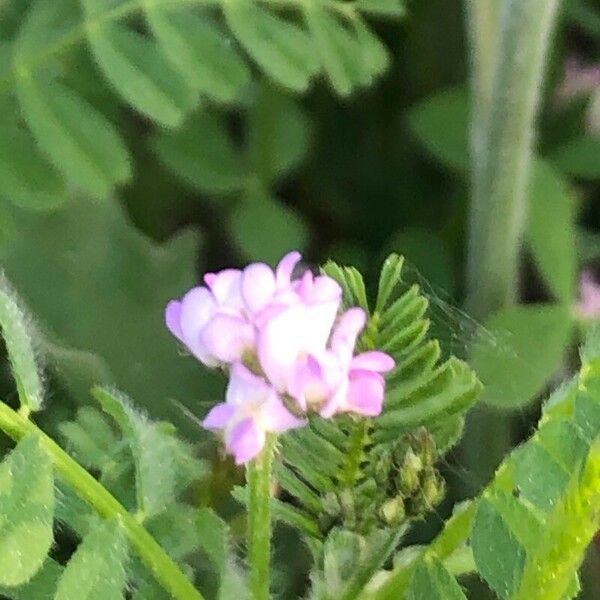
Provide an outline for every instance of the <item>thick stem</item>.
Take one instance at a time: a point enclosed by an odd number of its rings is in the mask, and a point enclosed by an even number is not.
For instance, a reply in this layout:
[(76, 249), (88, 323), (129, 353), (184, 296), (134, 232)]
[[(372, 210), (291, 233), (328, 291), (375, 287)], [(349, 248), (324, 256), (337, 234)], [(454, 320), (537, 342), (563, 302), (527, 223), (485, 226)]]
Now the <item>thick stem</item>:
[(202, 595), (194, 587), (177, 565), (138, 521), (95, 479), (50, 438), (34, 424), (0, 401), (0, 429), (17, 442), (27, 434), (35, 434), (40, 437), (42, 445), (51, 457), (57, 472), (102, 518), (116, 518), (121, 524), (131, 545), (159, 583), (175, 600), (204, 600)]
[(497, 310), (516, 301), (517, 297), (520, 248), (527, 214), (526, 206), (528, 176), (532, 152), (534, 124), (538, 106), (545, 58), (559, 4), (559, 0), (504, 0), (498, 15), (494, 16), (494, 9), (487, 12), (471, 7), (471, 38), (474, 42), (473, 54), (479, 52), (489, 29), (493, 34), (497, 27), (487, 24), (490, 18), (500, 18), (500, 35), (497, 50), (489, 42), (484, 60), (474, 59), (474, 118), (472, 134), (473, 168), (467, 276), (468, 310), (478, 318), (485, 317)]
[(264, 448), (258, 457), (247, 466), (247, 481), (249, 490), (248, 509), (248, 552), (250, 567), (250, 590), (252, 600), (268, 600), (270, 596), (270, 568), (272, 527), (271, 518), (271, 478), (276, 438), (273, 434), (269, 434)]
[[(534, 125), (538, 107), (545, 59), (558, 7), (559, 0), (468, 0), (469, 27), (471, 40), (473, 107), (471, 135), (472, 167), (472, 195), (470, 211), (467, 275), (467, 309), (475, 318), (484, 319), (494, 312), (517, 301), (520, 251), (527, 215), (527, 190), (534, 135)], [(485, 407), (480, 407), (469, 416), (467, 431), (462, 446), (464, 461), (473, 483), (468, 491), (471, 495), (487, 480), (512, 442), (511, 419)]]

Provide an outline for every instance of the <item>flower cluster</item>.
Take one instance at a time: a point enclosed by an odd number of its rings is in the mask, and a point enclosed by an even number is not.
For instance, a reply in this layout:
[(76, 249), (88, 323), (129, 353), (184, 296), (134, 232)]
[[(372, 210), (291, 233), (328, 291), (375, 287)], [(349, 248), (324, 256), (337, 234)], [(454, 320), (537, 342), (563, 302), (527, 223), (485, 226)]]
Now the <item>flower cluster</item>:
[(254, 263), (242, 270), (230, 269), (204, 275), (205, 286), (194, 287), (180, 300), (172, 300), (166, 307), (166, 325), (196, 358), (209, 367), (226, 369), (230, 377), (225, 402), (213, 407), (202, 424), (210, 430), (223, 430), (226, 447), (238, 464), (248, 462), (262, 450), (267, 432), (279, 433), (305, 424), (307, 413), (314, 411), (327, 418), (346, 411), (373, 417), (381, 413), (385, 384), (382, 374), (395, 367), (393, 359), (383, 352), (372, 351), (354, 355), (356, 340), (366, 323), (366, 314), (361, 308), (352, 308), (340, 315), (341, 287), (332, 278), (307, 271), (297, 278), (292, 275), (301, 259), (299, 252), (291, 252), (282, 259), (274, 271), (266, 264)]

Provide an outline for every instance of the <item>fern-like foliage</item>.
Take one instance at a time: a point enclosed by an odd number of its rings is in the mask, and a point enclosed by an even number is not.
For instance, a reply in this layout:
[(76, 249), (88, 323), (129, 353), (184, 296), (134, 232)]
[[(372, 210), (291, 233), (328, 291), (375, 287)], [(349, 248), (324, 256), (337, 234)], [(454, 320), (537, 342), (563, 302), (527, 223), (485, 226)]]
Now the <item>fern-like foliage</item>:
[(334, 526), (366, 535), (377, 529), (398, 529), (407, 519), (427, 513), (443, 497), (443, 482), (434, 464), (460, 437), (465, 411), (475, 402), (481, 386), (475, 375), (465, 363), (455, 358), (441, 361), (439, 342), (428, 338), (427, 301), (416, 286), (404, 286), (401, 279), (403, 259), (395, 254), (385, 260), (374, 305), (371, 311), (363, 278), (357, 270), (328, 263), (322, 270), (340, 282), (344, 291), (344, 305), (358, 305), (369, 311), (370, 319), (358, 346), (363, 350), (379, 348), (389, 352), (398, 364), (388, 378), (383, 414), (374, 419), (347, 417), (332, 422), (315, 416), (309, 426), (281, 438), (281, 462), (277, 467), (276, 477), (281, 486), (295, 501), (277, 502), (277, 510), (281, 517), (298, 526), (313, 539), (325, 539)]
[(205, 103), (247, 104), (254, 72), (293, 94), (306, 91), (316, 77), (324, 74), (339, 95), (348, 95), (358, 87), (370, 85), (388, 66), (388, 52), (365, 23), (364, 15), (396, 17), (402, 14), (401, 0), (361, 0), (352, 3), (319, 0), (315, 2), (246, 0), (199, 1), (193, 0), (34, 0), (3, 9), (3, 43), (0, 47), (0, 92), (4, 117), (0, 139), (0, 193), (22, 205), (47, 209), (60, 203), (67, 189), (75, 188), (97, 197), (106, 197), (114, 187), (132, 178), (131, 156), (115, 122), (114, 100), (120, 101), (150, 121), (167, 128), (178, 128), (192, 112)]

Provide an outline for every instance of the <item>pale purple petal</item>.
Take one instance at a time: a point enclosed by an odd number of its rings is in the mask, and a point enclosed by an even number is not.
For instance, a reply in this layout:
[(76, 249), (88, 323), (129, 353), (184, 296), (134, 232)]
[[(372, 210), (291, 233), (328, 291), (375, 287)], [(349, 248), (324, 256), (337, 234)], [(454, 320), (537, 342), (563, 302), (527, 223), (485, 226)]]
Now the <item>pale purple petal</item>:
[(236, 464), (240, 465), (246, 463), (254, 458), (259, 454), (263, 447), (265, 442), (265, 432), (258, 427), (254, 419), (248, 417), (236, 424), (226, 436), (226, 445), (227, 449), (234, 457)]
[(225, 362), (232, 362), (240, 359), (243, 353), (247, 350), (253, 348), (254, 338), (254, 331), (252, 326), (243, 318), (227, 314), (215, 314), (202, 330), (200, 337), (201, 342), (206, 350), (220, 361)]
[(181, 303), (180, 326), (184, 343), (197, 358), (209, 366), (215, 366), (216, 363), (202, 342), (201, 337), (201, 332), (214, 313), (215, 307), (215, 302), (213, 296), (207, 288), (203, 287), (197, 287), (190, 290), (183, 298)]
[(267, 399), (272, 391), (272, 389), (264, 379), (254, 374), (246, 367), (241, 363), (237, 362), (232, 365), (230, 373), (230, 379), (226, 393), (226, 400), (228, 404), (240, 407), (255, 405)]
[(172, 300), (167, 305), (165, 311), (165, 321), (168, 329), (174, 336), (182, 342), (184, 342), (183, 335), (180, 324), (181, 320), (181, 302), (177, 300)]
[(349, 364), (352, 356), (358, 335), (365, 325), (366, 321), (366, 315), (365, 311), (359, 308), (351, 308), (342, 315), (334, 329), (331, 341), (331, 350), (338, 356), (342, 362)]
[(393, 369), (395, 365), (394, 359), (389, 355), (380, 351), (370, 351), (359, 354), (352, 359), (351, 365), (352, 369), (367, 370), (379, 372), (387, 372)]
[(232, 406), (225, 403), (221, 403), (212, 408), (202, 422), (203, 427), (207, 429), (224, 429), (232, 418), (235, 412), (235, 407)]
[(330, 301), (337, 302), (341, 301), (342, 291), (341, 287), (335, 280), (328, 276), (321, 275), (314, 278), (310, 294), (310, 298), (306, 299), (311, 302), (328, 302)]
[(278, 288), (282, 288), (290, 285), (292, 275), (296, 265), (302, 260), (302, 255), (297, 251), (292, 251), (283, 257), (276, 268), (276, 280)]
[(277, 433), (281, 433), (296, 428), (300, 427), (306, 424), (306, 420), (294, 416), (284, 405), (275, 392), (272, 393), (261, 409), (261, 423), (266, 431)]
[(296, 360), (301, 356), (305, 356), (309, 354), (321, 355), (324, 351), (335, 316), (331, 306), (324, 305), (308, 306), (297, 304), (287, 308), (269, 320), (259, 329), (257, 337), (257, 351), (261, 365), (268, 378), (279, 391), (285, 391)]
[(382, 376), (371, 371), (352, 371), (350, 374), (350, 380), (346, 402), (346, 410), (366, 416), (376, 416), (381, 413), (383, 405), (385, 387), (385, 383)]
[(205, 281), (214, 295), (219, 304), (234, 308), (241, 308), (242, 304), (241, 297), (241, 284), (242, 272), (238, 269), (226, 269), (214, 274), (206, 274)]
[(288, 392), (292, 397), (298, 401), (299, 407), (303, 410), (307, 410), (307, 400), (319, 398), (323, 401), (328, 394), (328, 388), (326, 384), (324, 370), (318, 360), (310, 354), (305, 360), (296, 362), (290, 376), (288, 384)]
[(276, 285), (275, 276), (272, 269), (267, 265), (263, 263), (255, 263), (250, 265), (243, 271), (241, 289), (243, 299), (248, 309), (254, 313), (259, 311), (264, 308), (273, 297), (276, 289)]
[(286, 309), (267, 321), (259, 331), (257, 337), (257, 351), (261, 367), (275, 388), (282, 392), (286, 390), (289, 376), (292, 368), (302, 349), (302, 333), (306, 326), (303, 319), (304, 311), (303, 307), (297, 305)]

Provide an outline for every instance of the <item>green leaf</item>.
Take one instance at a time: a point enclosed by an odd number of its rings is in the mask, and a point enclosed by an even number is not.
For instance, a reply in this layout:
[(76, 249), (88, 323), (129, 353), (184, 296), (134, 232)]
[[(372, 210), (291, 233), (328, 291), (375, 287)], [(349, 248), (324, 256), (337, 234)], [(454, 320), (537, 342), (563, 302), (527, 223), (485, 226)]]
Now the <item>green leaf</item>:
[(571, 176), (586, 179), (594, 180), (600, 178), (600, 137), (580, 136), (573, 139), (551, 152), (548, 158), (558, 169)]
[(282, 18), (278, 17), (248, 0), (225, 1), (224, 11), (227, 24), (240, 43), (266, 74), (276, 82), (294, 91), (303, 91), (307, 89), (311, 79), (318, 69), (311, 40), (301, 28)]
[[(135, 108), (153, 120), (167, 127), (174, 127), (180, 124), (186, 114), (196, 103), (196, 95), (180, 73), (175, 70), (161, 52), (158, 45), (147, 37), (124, 26), (106, 21), (87, 28), (88, 38), (94, 58), (107, 79), (121, 96)], [(88, 18), (93, 20), (106, 12), (107, 0), (82, 0)]]
[(41, 447), (38, 437), (33, 435), (24, 438), (0, 465), (0, 557), (0, 586), (17, 586), (29, 581), (42, 566), (53, 541), (54, 490), (53, 479), (53, 467), (50, 457)]
[(235, 563), (228, 528), (225, 522), (209, 508), (202, 508), (197, 511), (196, 531), (202, 548), (210, 559), (219, 576), (219, 589), (218, 600), (230, 600), (234, 598), (238, 600), (246, 600), (248, 596), (248, 587), (241, 570)]
[(240, 154), (230, 138), (224, 120), (214, 113), (206, 111), (199, 111), (192, 116), (176, 131), (164, 131), (155, 137), (153, 145), (160, 159), (178, 176), (193, 187), (209, 193), (230, 193), (240, 190), (244, 183), (244, 168)]
[(466, 171), (469, 167), (469, 145), (468, 141), (469, 121), (469, 102), (467, 90), (461, 88), (454, 88), (440, 93), (423, 101), (411, 110), (408, 119), (409, 128), (421, 144), (438, 160), (455, 170)]
[[(117, 203), (105, 202), (90, 210), (87, 202), (77, 201), (49, 216), (27, 213), (16, 214), (17, 232), (0, 249), (0, 261), (50, 340), (60, 339), (61, 345), (84, 350), (100, 356), (110, 369), (110, 383), (118, 382), (121, 388), (145, 406), (153, 415), (177, 420), (178, 425), (196, 433), (197, 429), (167, 397), (189, 405), (200, 398), (219, 397), (220, 382), (191, 359), (180, 356), (177, 343), (163, 325), (164, 307), (170, 299), (182, 295), (196, 280), (198, 237), (196, 233), (188, 231), (164, 244), (157, 244), (138, 232), (128, 221)], [(71, 352), (66, 358), (59, 353), (52, 359), (58, 369), (62, 369), (65, 377), (79, 372), (74, 366)], [(79, 377), (75, 388), (86, 389)], [(88, 393), (80, 400), (89, 400)]]
[(259, 260), (273, 264), (292, 248), (301, 249), (306, 246), (308, 239), (308, 232), (304, 223), (296, 212), (282, 204), (279, 200), (272, 198), (260, 190), (252, 190), (245, 196), (233, 210), (231, 214), (231, 227), (233, 235), (240, 249), (249, 260)]
[(570, 315), (567, 308), (557, 305), (530, 305), (508, 308), (496, 313), (484, 324), (500, 341), (498, 346), (476, 345), (472, 352), (472, 364), (484, 385), (482, 400), (500, 408), (512, 408), (526, 404), (538, 395), (549, 380), (558, 366), (569, 341), (571, 329)]
[(49, 161), (74, 185), (97, 197), (106, 197), (114, 185), (127, 181), (131, 175), (128, 153), (114, 127), (98, 112), (73, 92), (60, 83), (37, 81), (31, 78), (20, 78), (17, 87), (17, 96), (21, 106), (24, 118), (41, 150), (45, 153)]
[(544, 407), (537, 431), (525, 444), (504, 461), (478, 504), (471, 540), (474, 557), (479, 573), (501, 598), (524, 600), (535, 598), (547, 600), (561, 600), (574, 597), (578, 588), (576, 573), (584, 557), (585, 551), (599, 527), (598, 503), (600, 499), (598, 484), (600, 471), (600, 365), (594, 359), (583, 358), (584, 363), (578, 376), (554, 392)]
[(257, 100), (253, 105), (249, 117), (249, 146), (248, 151), (254, 171), (271, 178), (275, 181), (297, 168), (307, 154), (309, 148), (311, 129), (311, 124), (307, 115), (298, 102), (290, 96), (279, 91), (272, 87), (264, 86), (259, 92)]
[(559, 300), (569, 305), (575, 296), (575, 273), (576, 269), (575, 238), (575, 208), (573, 200), (568, 192), (567, 183), (555, 170), (544, 162), (538, 161), (535, 166), (531, 188), (528, 222), (528, 239), (534, 258), (544, 277)]
[(356, 86), (368, 85), (387, 68), (388, 61), (387, 52), (384, 47), (361, 20), (357, 19), (350, 26), (330, 12), (324, 3), (312, 3), (304, 8), (305, 18), (323, 67), (334, 89), (342, 96), (349, 95)]
[(126, 581), (125, 562), (127, 558), (127, 546), (124, 533), (118, 522), (112, 520), (103, 522), (99, 521), (96, 526), (84, 539), (68, 563), (58, 584), (55, 600), (95, 600), (99, 598), (106, 600), (120, 600), (125, 598), (125, 587)]
[(146, 13), (150, 25), (166, 56), (194, 88), (218, 101), (225, 102), (232, 102), (239, 98), (241, 92), (251, 81), (250, 70), (225, 34), (205, 12), (201, 18), (188, 10), (178, 10), (161, 6), (148, 6)]
[(334, 16), (320, 3), (312, 3), (305, 6), (305, 18), (317, 52), (333, 88), (341, 95), (349, 95), (357, 81), (357, 70), (359, 63), (355, 44), (345, 25)]
[(53, 559), (48, 557), (40, 570), (26, 583), (17, 587), (4, 588), (0, 588), (0, 594), (14, 600), (54, 600), (55, 592), (57, 583), (63, 571), (63, 567)]
[(136, 471), (136, 491), (138, 511), (148, 517), (162, 512), (166, 506), (175, 499), (176, 477), (175, 479), (173, 450), (169, 438), (157, 423), (152, 422), (133, 408), (129, 399), (120, 392), (103, 388), (94, 388), (92, 393), (106, 412), (112, 416), (121, 429), (131, 449)]
[(66, 199), (66, 192), (62, 180), (50, 163), (40, 156), (34, 141), (27, 132), (14, 126), (6, 117), (0, 127), (0, 194), (9, 201), (26, 208), (45, 210), (54, 208), (61, 205)]
[(406, 11), (403, 0), (358, 0), (355, 4), (356, 8), (361, 12), (380, 17), (403, 17)]
[(0, 325), (10, 361), (12, 372), (16, 382), (21, 405), (32, 411), (40, 410), (43, 402), (44, 391), (42, 381), (42, 375), (32, 340), (34, 333), (33, 324), (20, 306), (17, 296), (4, 274), (0, 273)]
[(71, 454), (82, 464), (88, 468), (97, 468), (101, 470), (111, 459), (113, 455), (118, 449), (118, 440), (102, 412), (90, 406), (85, 406), (78, 409), (76, 420), (59, 423), (58, 430), (66, 440)]
[(41, 0), (28, 3), (26, 14), (20, 18), (20, 24), (13, 48), (14, 58), (19, 68), (25, 68), (21, 65), (31, 63), (35, 64), (36, 58), (47, 53), (47, 48), (59, 42), (60, 38), (64, 35), (66, 30), (76, 25), (77, 13), (77, 5), (70, 0), (58, 0), (51, 2)]
[(409, 587), (404, 597), (408, 600), (421, 600), (426, 598), (429, 600), (466, 600), (466, 597), (456, 580), (447, 570), (442, 563), (434, 558), (426, 557), (417, 564), (417, 565)]

